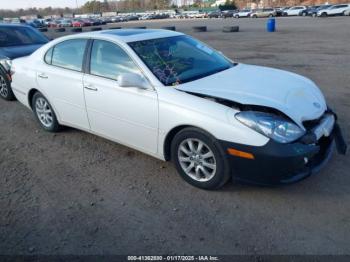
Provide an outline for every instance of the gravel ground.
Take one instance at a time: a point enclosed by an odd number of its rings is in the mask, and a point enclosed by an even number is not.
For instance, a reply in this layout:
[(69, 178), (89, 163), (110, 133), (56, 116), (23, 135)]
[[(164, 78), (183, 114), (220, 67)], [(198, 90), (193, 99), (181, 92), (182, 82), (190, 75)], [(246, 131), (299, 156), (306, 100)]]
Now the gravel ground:
[[(273, 188), (229, 184), (221, 190), (213, 192), (200, 190), (188, 185), (179, 177), (171, 164), (162, 162), (128, 148), (74, 129), (67, 129), (57, 134), (46, 133), (40, 129), (34, 120), (32, 113), (17, 102), (7, 102), (0, 100), (0, 254), (108, 254), (322, 254), (350, 254), (350, 194), (349, 157), (335, 156), (321, 173), (294, 185)], [(350, 130), (350, 84), (349, 80), (350, 64), (350, 17), (320, 19), (306, 18), (277, 18), (277, 33), (265, 33), (265, 19), (170, 21), (117, 24), (126, 28), (142, 24), (157, 28), (168, 25), (176, 25), (178, 30), (195, 36), (240, 62), (276, 67), (302, 74), (312, 79), (320, 86), (331, 106), (337, 111), (344, 130)], [(222, 25), (240, 25), (240, 33), (221, 33)], [(191, 25), (208, 25), (209, 32), (204, 33), (192, 33)]]

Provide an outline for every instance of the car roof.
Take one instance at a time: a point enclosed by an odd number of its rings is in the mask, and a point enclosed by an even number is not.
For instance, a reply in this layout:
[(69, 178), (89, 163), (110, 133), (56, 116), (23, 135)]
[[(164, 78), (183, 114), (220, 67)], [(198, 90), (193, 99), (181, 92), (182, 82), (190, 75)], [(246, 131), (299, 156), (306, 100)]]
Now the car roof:
[(32, 28), (26, 24), (22, 24), (18, 23), (17, 24), (13, 23), (5, 23), (1, 24), (0, 22), (0, 27), (27, 27)]
[(131, 42), (147, 40), (161, 38), (184, 35), (185, 34), (169, 30), (155, 29), (115, 29), (111, 30), (105, 30), (101, 31), (93, 32), (82, 33), (74, 36), (94, 37), (103, 36), (111, 39), (115, 39), (124, 42)]

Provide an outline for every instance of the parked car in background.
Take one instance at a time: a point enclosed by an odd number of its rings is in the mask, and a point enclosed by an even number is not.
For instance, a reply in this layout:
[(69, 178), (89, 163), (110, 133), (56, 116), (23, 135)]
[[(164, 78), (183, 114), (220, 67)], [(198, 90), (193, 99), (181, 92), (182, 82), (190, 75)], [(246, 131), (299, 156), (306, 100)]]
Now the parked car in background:
[(37, 19), (33, 19), (35, 20), (30, 20), (26, 21), (27, 24), (35, 28), (42, 28), (46, 27), (45, 23), (44, 23), (41, 21)]
[(308, 10), (308, 16), (317, 17), (317, 12), (321, 10), (329, 8), (329, 7), (333, 5), (321, 5), (316, 8), (312, 8)]
[(102, 25), (102, 23), (99, 19), (93, 18), (89, 18), (85, 20), (88, 21), (91, 25), (92, 26), (97, 26)]
[(350, 16), (350, 8), (346, 10), (345, 9), (344, 15), (349, 16)]
[(60, 26), (60, 21), (58, 20), (52, 20), (48, 22), (48, 27), (52, 28), (56, 28)]
[(238, 12), (237, 10), (226, 10), (222, 12), (221, 17), (226, 18), (231, 18), (235, 15), (234, 14)]
[(239, 11), (233, 15), (236, 18), (240, 18), (249, 17), (252, 11), (251, 9), (243, 9)]
[(75, 19), (74, 21), (73, 19), (72, 26), (75, 27), (80, 27), (91, 26), (91, 22), (87, 20), (81, 19)]
[(139, 16), (137, 15), (129, 15), (123, 18), (126, 19), (123, 21), (135, 21), (139, 20)]
[(208, 13), (208, 18), (220, 18), (222, 16), (222, 12), (219, 10), (215, 11), (212, 11)]
[(231, 179), (262, 184), (287, 184), (301, 180), (318, 171), (331, 157), (336, 143), (340, 153), (345, 154), (346, 148), (335, 113), (327, 107), (327, 103), (320, 89), (309, 79), (293, 73), (266, 67), (235, 63), (207, 45), (179, 32), (160, 30), (125, 30), (121, 29), (66, 36), (52, 41), (30, 56), (13, 60), (13, 89), (18, 100), (32, 111), (39, 125), (46, 131), (55, 132), (65, 125), (84, 130), (141, 151), (162, 160), (171, 160), (182, 178), (193, 186), (205, 189), (218, 189)]
[(72, 25), (72, 20), (68, 19), (64, 19), (60, 20), (59, 28), (60, 27), (71, 27)]
[(143, 16), (139, 17), (139, 20), (151, 20), (155, 18), (155, 15), (153, 14), (144, 14), (146, 15), (141, 15)]
[(25, 25), (7, 24), (0, 24), (0, 97), (6, 100), (12, 100), (15, 98), (11, 86), (11, 73), (10, 69), (13, 59), (29, 55), (43, 45), (49, 42), (48, 38), (38, 31), (30, 26)]
[(206, 18), (207, 17), (207, 13), (202, 11), (199, 11), (198, 13), (194, 15), (194, 18)]
[(300, 12), (307, 9), (307, 7), (305, 6), (294, 6), (284, 11), (284, 14), (287, 16), (298, 16)]
[(318, 8), (321, 6), (317, 5), (315, 6), (310, 6), (305, 9), (304, 9), (301, 11), (300, 11), (298, 15), (301, 16), (308, 16)]
[(274, 8), (276, 12), (276, 16), (282, 16), (283, 14), (283, 7), (276, 7)]
[(338, 5), (333, 5), (325, 9), (321, 10), (320, 9), (317, 13), (317, 16), (322, 17), (331, 16), (335, 16), (344, 15), (346, 11), (350, 8), (350, 4), (336, 4)]
[(276, 16), (276, 11), (272, 8), (263, 8), (261, 9), (257, 9), (253, 11), (250, 15), (251, 18), (257, 18), (272, 17)]
[(290, 9), (292, 7), (283, 7), (282, 9), (281, 7), (282, 16), (287, 16), (287, 15), (286, 11)]

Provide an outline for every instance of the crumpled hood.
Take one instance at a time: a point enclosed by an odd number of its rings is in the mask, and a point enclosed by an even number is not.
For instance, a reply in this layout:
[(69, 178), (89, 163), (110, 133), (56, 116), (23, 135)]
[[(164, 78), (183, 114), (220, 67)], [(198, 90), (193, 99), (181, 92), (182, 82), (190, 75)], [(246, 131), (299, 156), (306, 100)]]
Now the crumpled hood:
[(33, 45), (27, 45), (8, 47), (0, 47), (0, 57), (7, 57), (11, 59), (14, 59), (20, 57), (27, 56), (31, 54), (43, 45), (44, 44), (35, 44)]
[(191, 92), (229, 100), (239, 103), (249, 105), (256, 105), (274, 108), (282, 112), (288, 116), (301, 126), (303, 121), (316, 119), (320, 117), (327, 108), (325, 100), (321, 92), (315, 84), (309, 79), (293, 73), (272, 68), (241, 64), (240, 64), (228, 70), (191, 82), (179, 85), (175, 88), (179, 90)]

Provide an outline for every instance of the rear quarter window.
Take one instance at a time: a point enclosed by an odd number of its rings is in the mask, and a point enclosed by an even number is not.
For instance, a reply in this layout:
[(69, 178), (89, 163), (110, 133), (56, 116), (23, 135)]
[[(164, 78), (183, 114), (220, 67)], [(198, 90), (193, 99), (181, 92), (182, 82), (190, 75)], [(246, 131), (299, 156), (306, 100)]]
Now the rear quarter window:
[(50, 64), (51, 66), (52, 61), (53, 47), (49, 49), (46, 53), (44, 59), (45, 63)]

